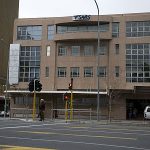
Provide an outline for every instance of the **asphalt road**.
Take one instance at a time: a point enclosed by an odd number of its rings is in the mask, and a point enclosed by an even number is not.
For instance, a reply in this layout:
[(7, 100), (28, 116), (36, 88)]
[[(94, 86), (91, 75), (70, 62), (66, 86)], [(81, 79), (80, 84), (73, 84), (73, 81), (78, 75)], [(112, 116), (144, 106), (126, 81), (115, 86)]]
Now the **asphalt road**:
[(89, 124), (68, 123), (62, 122), (27, 122), (19, 120), (14, 120), (4, 119), (6, 120), (0, 119), (0, 150), (48, 150), (105, 150), (150, 150), (150, 127), (143, 127), (115, 125), (111, 125)]

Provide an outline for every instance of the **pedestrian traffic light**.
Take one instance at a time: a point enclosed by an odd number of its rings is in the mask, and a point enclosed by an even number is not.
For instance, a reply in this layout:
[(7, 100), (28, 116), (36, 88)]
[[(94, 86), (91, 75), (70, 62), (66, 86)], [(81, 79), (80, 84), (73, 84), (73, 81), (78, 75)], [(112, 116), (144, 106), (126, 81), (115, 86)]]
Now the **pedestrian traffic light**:
[(64, 101), (70, 100), (69, 99), (68, 93), (64, 93)]
[(72, 90), (72, 85), (73, 84), (69, 83), (69, 88), (68, 86), (69, 90)]
[(29, 82), (29, 86), (28, 84), (29, 88), (28, 86), (30, 92), (33, 92), (34, 90), (34, 80), (32, 80)]
[(42, 89), (42, 85), (39, 80), (35, 80), (35, 91), (41, 91)]

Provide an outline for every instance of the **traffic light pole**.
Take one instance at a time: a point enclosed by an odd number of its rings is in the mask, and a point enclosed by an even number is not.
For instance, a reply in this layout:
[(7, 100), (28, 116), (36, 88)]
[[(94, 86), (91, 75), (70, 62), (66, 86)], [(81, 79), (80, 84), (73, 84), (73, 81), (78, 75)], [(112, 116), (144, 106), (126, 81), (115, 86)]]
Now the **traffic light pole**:
[(68, 117), (68, 103), (66, 99), (65, 104), (65, 120), (67, 123)]
[(36, 108), (36, 96), (35, 83), (37, 79), (34, 79), (34, 92), (33, 105), (33, 115), (32, 116), (33, 120), (35, 120)]
[(70, 119), (72, 122), (73, 118), (73, 90), (72, 92), (73, 86), (73, 78), (71, 78), (71, 90), (70, 88), (71, 93), (70, 104)]
[(71, 89), (71, 93), (70, 106), (70, 119), (72, 122), (73, 118), (73, 93)]

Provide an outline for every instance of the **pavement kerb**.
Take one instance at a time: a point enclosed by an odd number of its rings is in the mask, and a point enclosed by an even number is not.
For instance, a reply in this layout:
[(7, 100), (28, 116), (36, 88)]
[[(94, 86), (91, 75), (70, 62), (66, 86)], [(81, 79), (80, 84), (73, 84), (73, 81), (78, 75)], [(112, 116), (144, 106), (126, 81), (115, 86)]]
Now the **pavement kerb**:
[[(117, 125), (132, 126), (141, 126), (150, 127), (150, 120), (145, 120), (147, 121), (143, 120), (138, 121), (134, 120), (112, 120), (111, 122), (108, 120), (98, 120), (100, 121), (94, 120), (71, 120), (73, 121), (67, 120), (67, 122), (63, 119), (53, 119), (55, 120), (49, 119), (45, 119), (45, 121), (43, 122), (48, 123), (69, 123), (84, 124), (102, 125)], [(18, 120), (26, 122), (39, 122), (39, 120), (37, 118), (34, 120), (30, 118), (31, 119), (19, 118), (0, 118), (0, 120), (6, 120), (4, 119), (10, 120), (8, 119), (13, 120)]]

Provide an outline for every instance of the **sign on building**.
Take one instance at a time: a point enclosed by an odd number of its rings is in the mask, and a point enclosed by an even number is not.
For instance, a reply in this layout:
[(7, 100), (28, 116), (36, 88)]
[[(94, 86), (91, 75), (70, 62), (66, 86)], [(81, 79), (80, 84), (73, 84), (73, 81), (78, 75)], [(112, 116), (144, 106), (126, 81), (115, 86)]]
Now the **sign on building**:
[(18, 84), (19, 80), (19, 56), (20, 48), (20, 44), (10, 44), (9, 60), (9, 83), (10, 85), (17, 84)]
[(89, 21), (90, 19), (90, 15), (75, 15), (77, 16), (73, 16), (72, 19), (74, 21)]

